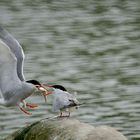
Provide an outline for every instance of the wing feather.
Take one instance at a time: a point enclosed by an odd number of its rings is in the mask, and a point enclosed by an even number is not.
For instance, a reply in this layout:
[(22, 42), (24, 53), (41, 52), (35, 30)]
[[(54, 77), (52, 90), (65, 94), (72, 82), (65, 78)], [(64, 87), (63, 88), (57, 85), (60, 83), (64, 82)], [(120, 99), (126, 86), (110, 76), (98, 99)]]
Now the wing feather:
[(19, 85), (21, 82), (19, 78), (18, 79), (17, 70), (17, 60), (13, 53), (12, 53), (7, 45), (0, 39), (0, 87), (2, 94), (4, 98), (7, 97), (6, 93), (10, 94), (9, 93), (9, 91), (14, 89), (15, 87), (19, 86)]
[(17, 72), (18, 76), (21, 81), (25, 81), (24, 75), (23, 72), (24, 54), (23, 50), (22, 48), (18, 41), (10, 34), (5, 30), (1, 27), (0, 28), (0, 38), (10, 49), (16, 57), (17, 59)]

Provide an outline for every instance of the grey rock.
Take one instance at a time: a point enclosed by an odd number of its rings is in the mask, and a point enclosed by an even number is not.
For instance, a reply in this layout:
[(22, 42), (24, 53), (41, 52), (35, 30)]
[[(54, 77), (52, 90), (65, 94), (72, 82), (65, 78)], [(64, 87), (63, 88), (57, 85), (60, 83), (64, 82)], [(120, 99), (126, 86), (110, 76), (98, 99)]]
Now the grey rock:
[(19, 130), (8, 136), (5, 140), (126, 140), (128, 139), (119, 132), (113, 128), (108, 126), (103, 126), (95, 127), (91, 125), (85, 123), (81, 123), (81, 122), (75, 119), (61, 118), (53, 119), (45, 119), (38, 122), (36, 122), (24, 128)]

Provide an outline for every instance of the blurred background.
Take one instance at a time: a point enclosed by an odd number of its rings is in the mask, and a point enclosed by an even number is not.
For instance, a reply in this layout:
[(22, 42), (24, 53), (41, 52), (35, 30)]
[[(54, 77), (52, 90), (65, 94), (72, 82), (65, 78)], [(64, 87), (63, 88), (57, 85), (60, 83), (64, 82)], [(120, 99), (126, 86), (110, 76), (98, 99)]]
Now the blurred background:
[[(19, 41), (23, 48), (26, 55), (24, 71), (26, 79), (37, 79), (42, 82), (53, 84), (55, 83), (64, 85), (71, 93), (77, 90), (78, 94), (77, 97), (81, 103), (85, 104), (75, 112), (72, 113), (72, 116), (84, 122), (86, 122), (95, 126), (100, 125), (109, 125), (114, 127), (121, 132), (131, 140), (140, 140), (140, 45), (140, 0), (58, 0), (10, 0), (0, 0), (0, 24), (5, 28)], [(48, 99), (48, 104), (45, 104), (42, 96), (38, 93), (27, 99), (34, 103), (40, 104), (39, 108), (32, 111), (33, 115), (29, 117), (20, 112), (17, 108), (6, 108), (0, 107), (0, 138), (3, 138), (17, 129), (42, 118), (57, 115), (52, 112), (52, 98), (51, 94)]]

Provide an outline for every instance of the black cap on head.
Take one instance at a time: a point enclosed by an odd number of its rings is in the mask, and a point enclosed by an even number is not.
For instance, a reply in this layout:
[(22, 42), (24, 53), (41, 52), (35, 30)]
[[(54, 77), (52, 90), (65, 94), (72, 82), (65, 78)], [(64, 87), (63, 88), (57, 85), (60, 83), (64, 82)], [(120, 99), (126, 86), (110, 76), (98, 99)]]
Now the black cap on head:
[(52, 85), (53, 88), (59, 89), (63, 91), (67, 91), (66, 88), (65, 88), (61, 85)]
[(41, 85), (40, 82), (39, 82), (36, 80), (27, 80), (29, 81), (25, 81), (34, 85)]

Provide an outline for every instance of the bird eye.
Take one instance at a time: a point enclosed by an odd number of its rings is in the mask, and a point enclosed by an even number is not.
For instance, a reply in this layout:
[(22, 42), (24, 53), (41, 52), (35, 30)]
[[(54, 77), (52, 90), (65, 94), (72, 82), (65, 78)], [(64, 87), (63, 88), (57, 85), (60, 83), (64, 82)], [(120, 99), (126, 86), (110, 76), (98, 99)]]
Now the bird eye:
[(70, 102), (75, 102), (71, 99), (69, 99)]

